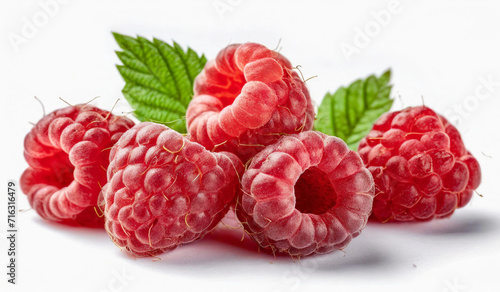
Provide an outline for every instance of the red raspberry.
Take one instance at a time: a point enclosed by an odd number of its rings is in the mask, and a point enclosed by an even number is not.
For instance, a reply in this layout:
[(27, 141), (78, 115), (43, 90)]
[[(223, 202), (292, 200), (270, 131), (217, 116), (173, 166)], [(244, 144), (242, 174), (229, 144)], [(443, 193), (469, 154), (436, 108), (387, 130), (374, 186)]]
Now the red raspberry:
[(361, 142), (359, 146), (359, 153), (366, 165), (373, 175), (376, 186), (376, 196), (374, 200), (373, 217), (381, 222), (394, 221), (422, 221), (451, 216), (455, 209), (465, 206), (470, 200), (474, 190), (479, 186), (481, 179), (480, 167), (477, 161), (466, 149), (457, 129), (444, 118), (425, 106), (420, 106), (382, 115), (375, 123), (372, 130)]
[(125, 247), (126, 251), (135, 256), (153, 256), (173, 249), (179, 245), (191, 242), (200, 238), (213, 229), (227, 212), (239, 185), (239, 175), (244, 170), (241, 162), (233, 153), (211, 153), (197, 143), (189, 141), (180, 134), (162, 125), (148, 122), (142, 122), (126, 132), (111, 150), (108, 172), (109, 183), (103, 189), (106, 222), (105, 226), (112, 240), (120, 247)]
[(29, 165), (21, 177), (21, 187), (23, 192), (28, 195), (29, 203), (44, 219), (71, 224), (77, 224), (89, 226), (102, 225), (103, 221), (97, 214), (94, 208), (97, 204), (97, 199), (102, 186), (106, 184), (106, 168), (109, 163), (109, 151), (111, 147), (120, 137), (123, 133), (135, 124), (127, 118), (115, 116), (109, 112), (89, 105), (76, 105), (57, 110), (43, 117), (25, 137), (24, 145), (25, 149), (24, 156)]
[(316, 253), (326, 253), (346, 247), (353, 238), (360, 234), (366, 223), (372, 208), (374, 192), (374, 184), (370, 172), (364, 167), (361, 159), (356, 152), (349, 150), (347, 146), (341, 139), (313, 131), (307, 131), (300, 134), (285, 136), (276, 143), (267, 147), (253, 158), (248, 170), (243, 174), (240, 198), (241, 205), (236, 205), (236, 213), (247, 232), (261, 247), (288, 253), (293, 256), (301, 256)]
[(314, 108), (308, 91), (304, 83), (293, 69), (290, 63), (284, 56), (261, 45), (253, 43), (229, 45), (218, 54), (216, 59), (208, 62), (203, 70), (196, 78), (194, 86), (195, 95), (188, 107), (186, 115), (188, 128), (193, 140), (201, 144), (210, 150), (235, 152), (244, 162), (268, 145), (274, 143), (279, 139), (279, 135), (284, 133), (293, 134), (312, 129), (314, 118)]

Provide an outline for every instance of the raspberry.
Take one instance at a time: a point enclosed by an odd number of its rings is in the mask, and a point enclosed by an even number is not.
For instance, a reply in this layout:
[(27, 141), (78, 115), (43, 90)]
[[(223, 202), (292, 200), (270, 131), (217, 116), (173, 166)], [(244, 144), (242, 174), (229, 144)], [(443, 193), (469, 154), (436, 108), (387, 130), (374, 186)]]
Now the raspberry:
[(114, 116), (110, 112), (88, 105), (76, 105), (57, 110), (43, 117), (25, 137), (24, 146), (24, 156), (29, 165), (21, 177), (21, 187), (23, 192), (27, 194), (30, 205), (45, 219), (58, 222), (90, 226), (102, 225), (103, 221), (97, 214), (94, 208), (97, 204), (97, 199), (102, 186), (106, 183), (106, 168), (109, 163), (109, 150), (125, 131), (132, 127), (134, 123), (125, 117)]
[(103, 199), (106, 221), (105, 226), (112, 240), (120, 247), (124, 247), (127, 252), (135, 256), (153, 256), (173, 249), (179, 245), (191, 242), (200, 238), (213, 229), (227, 212), (230, 205), (233, 201), (239, 184), (239, 175), (244, 170), (241, 162), (233, 153), (211, 153), (197, 143), (191, 142), (180, 134), (162, 125), (148, 122), (142, 122), (126, 132), (111, 150), (108, 171), (108, 183), (103, 189)]
[(196, 77), (194, 87), (195, 96), (189, 105), (186, 114), (188, 130), (193, 140), (201, 144), (210, 150), (235, 152), (244, 162), (266, 146), (275, 142), (279, 139), (279, 135), (284, 133), (293, 134), (312, 129), (314, 118), (314, 108), (308, 91), (304, 83), (293, 69), (290, 63), (284, 56), (261, 45), (253, 43), (229, 45), (218, 54), (215, 60), (209, 61), (201, 73)]
[(364, 167), (361, 159), (356, 152), (349, 150), (347, 146), (341, 139), (313, 131), (307, 131), (302, 133), (283, 137), (276, 143), (268, 146), (254, 157), (248, 169), (243, 175), (240, 197), (240, 204), (236, 206), (236, 213), (248, 234), (262, 247), (288, 253), (293, 256), (301, 256), (316, 253), (322, 254), (346, 247), (353, 238), (359, 235), (366, 223), (372, 208), (374, 192), (374, 184), (370, 172)]
[(373, 175), (377, 194), (374, 200), (373, 215), (375, 219), (383, 222), (392, 221), (423, 221), (451, 216), (456, 209), (465, 206), (471, 199), (474, 190), (479, 186), (481, 179), (480, 167), (477, 161), (466, 149), (457, 129), (444, 118), (425, 106), (420, 106), (382, 115), (375, 123), (372, 130), (360, 143), (358, 151), (364, 162)]

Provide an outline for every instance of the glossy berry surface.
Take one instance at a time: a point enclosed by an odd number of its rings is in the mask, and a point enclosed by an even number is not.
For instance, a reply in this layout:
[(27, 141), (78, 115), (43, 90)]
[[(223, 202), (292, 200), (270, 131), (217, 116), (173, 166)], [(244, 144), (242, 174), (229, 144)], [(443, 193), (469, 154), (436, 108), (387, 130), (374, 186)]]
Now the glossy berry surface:
[(229, 45), (218, 54), (216, 59), (208, 62), (203, 70), (195, 79), (194, 90), (195, 95), (188, 108), (186, 114), (188, 130), (193, 140), (205, 146), (209, 150), (234, 152), (245, 162), (267, 145), (276, 142), (282, 133), (293, 134), (312, 129), (314, 118), (314, 110), (312, 102), (305, 84), (293, 69), (290, 62), (282, 55), (263, 46), (255, 43)]
[(341, 139), (313, 131), (306, 131), (299, 134), (282, 137), (277, 143), (268, 146), (254, 157), (242, 178), (242, 185), (238, 203), (235, 208), (238, 218), (249, 235), (262, 247), (296, 256), (303, 256), (317, 253), (322, 254), (346, 247), (353, 238), (360, 234), (366, 223), (372, 208), (374, 192), (374, 184), (370, 172), (364, 167), (361, 159), (356, 152), (349, 150), (347, 146)]
[(393, 221), (422, 221), (451, 216), (456, 209), (465, 206), (471, 199), (474, 190), (479, 186), (481, 179), (481, 173), (479, 163), (466, 149), (457, 129), (444, 118), (425, 106), (420, 106), (382, 115), (374, 125), (370, 133), (361, 141), (358, 151), (364, 162), (373, 175), (376, 186), (376, 195), (373, 208), (373, 218), (382, 222)]
[(197, 143), (192, 142), (175, 131), (159, 124), (143, 122), (126, 132), (111, 150), (108, 172), (109, 183), (103, 189), (102, 203), (106, 219), (105, 227), (114, 243), (132, 255), (141, 257), (157, 255), (198, 239), (213, 229), (227, 212), (235, 197), (236, 190), (239, 186), (239, 176), (243, 170), (243, 165), (233, 153), (211, 153)]
[(109, 112), (89, 105), (76, 105), (57, 110), (43, 117), (25, 137), (24, 146), (24, 156), (29, 166), (22, 175), (20, 184), (23, 191), (28, 197), (29, 202), (33, 209), (43, 218), (52, 221), (91, 226), (98, 225), (102, 226), (103, 220), (95, 209), (100, 190), (106, 183), (106, 169), (109, 163), (109, 152), (113, 144), (119, 139), (122, 134), (134, 125), (130, 119), (113, 115)]

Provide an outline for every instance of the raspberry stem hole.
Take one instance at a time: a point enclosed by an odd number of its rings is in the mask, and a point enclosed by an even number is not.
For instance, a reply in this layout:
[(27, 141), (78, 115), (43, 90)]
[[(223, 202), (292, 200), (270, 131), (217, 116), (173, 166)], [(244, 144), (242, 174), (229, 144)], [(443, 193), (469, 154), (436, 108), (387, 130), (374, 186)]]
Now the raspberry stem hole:
[(226, 81), (224, 81), (228, 84), (224, 86), (223, 91), (214, 94), (214, 96), (217, 96), (222, 103), (224, 108), (232, 104), (241, 92), (243, 87), (246, 82), (242, 72), (238, 72), (235, 76), (228, 76)]
[(50, 173), (52, 184), (53, 185), (59, 188), (68, 187), (74, 179), (73, 172), (75, 168), (71, 163), (69, 159), (67, 154), (63, 151), (59, 151), (54, 155), (50, 165), (51, 169)]
[(302, 173), (298, 179), (294, 187), (295, 189), (296, 204), (295, 208), (302, 213), (307, 213), (320, 215), (326, 212), (334, 206), (335, 206), (337, 196), (329, 179), (326, 173), (325, 173), (316, 167), (311, 167)]

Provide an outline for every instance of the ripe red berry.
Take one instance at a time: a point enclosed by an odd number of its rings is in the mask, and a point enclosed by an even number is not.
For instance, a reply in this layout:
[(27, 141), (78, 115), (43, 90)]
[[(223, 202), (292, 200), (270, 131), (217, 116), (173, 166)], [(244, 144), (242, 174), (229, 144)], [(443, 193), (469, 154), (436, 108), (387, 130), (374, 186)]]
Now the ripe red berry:
[(376, 186), (376, 195), (373, 208), (373, 217), (381, 222), (392, 221), (421, 221), (447, 217), (451, 216), (456, 209), (465, 206), (470, 200), (475, 189), (479, 186), (481, 179), (480, 167), (476, 159), (466, 150), (458, 130), (444, 118), (425, 106), (421, 106), (384, 114), (377, 120), (369, 134), (361, 141), (358, 151), (364, 162), (373, 175)]
[(29, 202), (33, 209), (42, 217), (48, 220), (72, 224), (89, 225), (102, 225), (103, 221), (95, 211), (98, 196), (102, 186), (106, 184), (106, 169), (109, 163), (109, 152), (111, 147), (120, 137), (123, 133), (134, 125), (132, 121), (124, 117), (113, 116), (110, 112), (88, 105), (76, 105), (57, 110), (43, 117), (25, 137), (24, 145), (25, 149), (24, 156), (29, 165), (22, 175), (20, 184), (23, 191), (28, 197)]
[(105, 227), (115, 244), (135, 256), (153, 256), (198, 239), (214, 228), (226, 213), (235, 196), (236, 190), (239, 186), (239, 175), (244, 170), (241, 162), (233, 153), (211, 153), (197, 143), (189, 141), (180, 134), (160, 124), (142, 122), (126, 132), (111, 150), (108, 172), (109, 183), (103, 188), (103, 203), (106, 220)]
[(293, 134), (312, 129), (314, 118), (314, 108), (306, 86), (284, 56), (261, 45), (252, 43), (230, 45), (221, 51), (215, 60), (208, 62), (203, 70), (196, 78), (194, 88), (195, 95), (189, 106), (186, 114), (188, 129), (192, 139), (210, 150), (233, 152), (245, 161), (270, 144), (276, 142), (283, 133)]
[(364, 167), (361, 159), (356, 152), (349, 150), (347, 146), (341, 139), (313, 131), (307, 131), (300, 134), (285, 136), (276, 143), (268, 146), (253, 158), (249, 167), (242, 177), (242, 184), (239, 202), (236, 206), (236, 214), (247, 232), (260, 246), (295, 256), (301, 256), (316, 253), (326, 253), (346, 247), (353, 238), (360, 234), (366, 223), (372, 208), (374, 192), (374, 184), (370, 172)]

